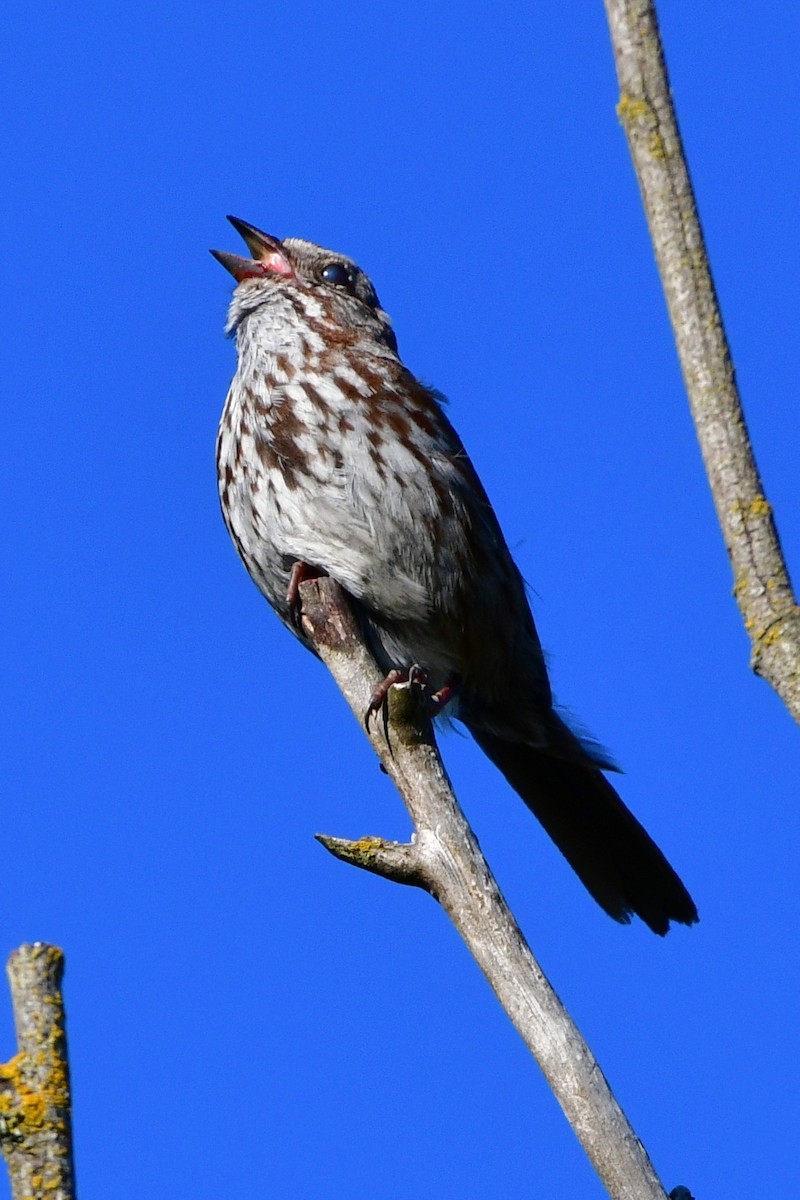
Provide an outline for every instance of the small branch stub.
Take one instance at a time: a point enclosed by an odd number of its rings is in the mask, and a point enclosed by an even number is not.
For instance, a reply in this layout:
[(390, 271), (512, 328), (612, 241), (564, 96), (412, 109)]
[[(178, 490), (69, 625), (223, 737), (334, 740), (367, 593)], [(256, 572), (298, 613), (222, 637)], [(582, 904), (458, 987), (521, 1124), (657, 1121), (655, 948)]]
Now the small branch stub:
[(60, 987), (65, 962), (60, 948), (43, 943), (22, 946), (11, 955), (7, 964), (19, 1051), (8, 1063), (0, 1064), (0, 1145), (8, 1167), (14, 1200), (75, 1200), (72, 1148), (70, 1091), (63, 1002)]
[(315, 837), (332, 855), (342, 861), (382, 876), (395, 882), (426, 888), (427, 883), (413, 844), (391, 842), (378, 837), (365, 836), (355, 841), (320, 834)]

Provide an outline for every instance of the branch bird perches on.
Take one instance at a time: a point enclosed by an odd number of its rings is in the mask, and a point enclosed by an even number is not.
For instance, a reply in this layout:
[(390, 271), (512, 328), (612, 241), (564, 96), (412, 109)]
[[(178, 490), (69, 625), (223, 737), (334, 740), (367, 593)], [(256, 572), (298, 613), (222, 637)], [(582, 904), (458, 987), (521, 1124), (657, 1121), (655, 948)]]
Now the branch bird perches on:
[[(318, 834), (319, 840), (335, 857), (389, 879), (420, 887), (437, 900), (453, 922), (508, 1015), (538, 1063), (604, 1185), (614, 1200), (665, 1200), (666, 1195), (645, 1150), (616, 1101), (594, 1057), (541, 970), (503, 896), (456, 799), (438, 753), (420, 687), (412, 683), (393, 687), (389, 692), (386, 731), (375, 721), (367, 732), (372, 745), (407, 806), (415, 831), (410, 843), (404, 844), (370, 836), (353, 841)], [(382, 675), (366, 646), (345, 594), (331, 578), (320, 578), (299, 585), (303, 629), (334, 678), (363, 729), (363, 715)]]

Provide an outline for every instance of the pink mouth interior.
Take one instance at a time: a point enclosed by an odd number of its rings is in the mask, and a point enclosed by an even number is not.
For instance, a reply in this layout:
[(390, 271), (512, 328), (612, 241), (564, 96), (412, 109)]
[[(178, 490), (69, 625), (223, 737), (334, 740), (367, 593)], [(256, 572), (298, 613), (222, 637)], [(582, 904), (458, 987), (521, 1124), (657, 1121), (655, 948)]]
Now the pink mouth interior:
[(259, 264), (263, 269), (265, 273), (275, 273), (288, 278), (294, 275), (293, 269), (288, 261), (282, 254), (277, 251), (270, 251), (266, 257), (261, 259)]

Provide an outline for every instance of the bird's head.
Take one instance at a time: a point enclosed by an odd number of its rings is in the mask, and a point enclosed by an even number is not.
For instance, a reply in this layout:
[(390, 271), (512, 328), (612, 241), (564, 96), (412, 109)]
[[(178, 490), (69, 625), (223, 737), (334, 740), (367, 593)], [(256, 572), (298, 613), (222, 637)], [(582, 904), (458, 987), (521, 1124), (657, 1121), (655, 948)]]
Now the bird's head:
[(382, 344), (396, 354), (397, 344), (388, 315), (383, 311), (370, 278), (349, 258), (298, 238), (278, 239), (237, 218), (229, 216), (229, 220), (245, 242), (252, 257), (242, 257), (225, 251), (211, 250), (212, 254), (233, 276), (237, 283), (229, 312), (227, 331), (232, 333), (253, 314), (261, 313), (269, 327), (298, 324), (298, 318), (313, 329), (317, 322), (325, 322), (327, 337), (337, 327), (352, 336), (365, 336)]

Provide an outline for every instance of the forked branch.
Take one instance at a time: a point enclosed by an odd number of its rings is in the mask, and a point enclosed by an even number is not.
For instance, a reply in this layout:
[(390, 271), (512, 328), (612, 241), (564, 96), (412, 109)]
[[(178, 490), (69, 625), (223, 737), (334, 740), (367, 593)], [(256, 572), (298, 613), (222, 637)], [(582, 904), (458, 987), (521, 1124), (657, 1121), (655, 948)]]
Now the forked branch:
[(783, 556), (771, 507), (766, 498), (748, 433), (674, 110), (654, 5), (650, 0), (605, 0), (620, 89), (618, 113), (626, 134), (647, 217), (701, 451), (734, 576), (734, 592), (752, 645), (751, 667), (774, 688), (796, 720), (800, 721), (800, 613)]
[[(644, 1149), (616, 1101), (594, 1057), (538, 965), (502, 895), (449, 783), (417, 685), (407, 684), (390, 689), (386, 730), (379, 721), (372, 722), (369, 739), (409, 810), (415, 831), (411, 844), (400, 844), (373, 837), (352, 841), (324, 836), (319, 839), (337, 857), (387, 878), (421, 887), (437, 899), (450, 917), (542, 1071), (607, 1190), (614, 1200), (665, 1200), (665, 1193)], [(342, 591), (326, 577), (300, 585), (303, 628), (331, 672), (363, 729), (363, 715), (381, 676)]]

